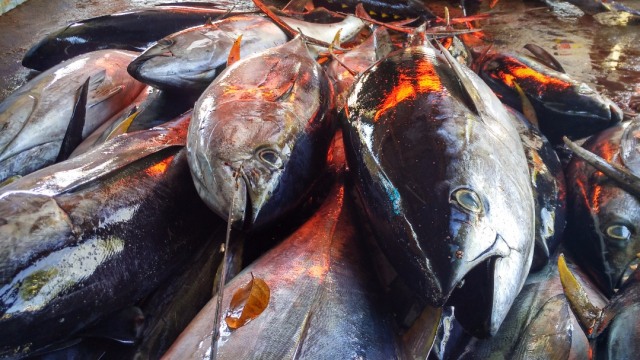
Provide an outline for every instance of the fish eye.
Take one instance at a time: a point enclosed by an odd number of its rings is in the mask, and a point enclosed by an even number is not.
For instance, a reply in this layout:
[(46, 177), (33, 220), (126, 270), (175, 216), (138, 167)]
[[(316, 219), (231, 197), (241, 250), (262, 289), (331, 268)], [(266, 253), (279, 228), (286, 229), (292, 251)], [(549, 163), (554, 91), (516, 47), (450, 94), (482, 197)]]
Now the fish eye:
[(278, 153), (278, 152), (273, 149), (269, 148), (264, 148), (259, 150), (257, 154), (259, 159), (266, 164), (271, 167), (279, 169), (283, 167), (283, 162)]
[(481, 200), (477, 193), (469, 189), (461, 188), (454, 191), (452, 195), (452, 200), (464, 209), (470, 212), (475, 213), (481, 213), (483, 209)]
[(164, 38), (157, 41), (157, 44), (163, 46), (168, 47), (174, 44), (174, 40)]
[(629, 228), (622, 224), (615, 224), (607, 227), (605, 232), (608, 238), (615, 241), (624, 242), (628, 240), (631, 236), (631, 232)]

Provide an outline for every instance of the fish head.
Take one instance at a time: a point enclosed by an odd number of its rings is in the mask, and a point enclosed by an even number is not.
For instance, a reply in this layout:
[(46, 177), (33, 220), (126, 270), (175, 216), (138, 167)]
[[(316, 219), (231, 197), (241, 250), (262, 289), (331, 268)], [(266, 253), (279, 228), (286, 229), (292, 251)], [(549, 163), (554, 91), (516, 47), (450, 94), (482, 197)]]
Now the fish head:
[(227, 57), (232, 44), (235, 39), (221, 32), (210, 24), (184, 30), (168, 36), (158, 41), (146, 50), (130, 63), (127, 69), (132, 76), (140, 81), (161, 89), (170, 90), (204, 90), (226, 64)]
[[(640, 251), (640, 202), (637, 197), (624, 190), (614, 181), (581, 159), (576, 157), (570, 163), (567, 170), (567, 176), (573, 207), (568, 225), (570, 235), (567, 239), (567, 247), (572, 250), (576, 258), (606, 295), (611, 296), (615, 290), (621, 287), (640, 262), (638, 255)], [(589, 139), (583, 147), (606, 161), (623, 165), (624, 152), (621, 146), (624, 137), (634, 124), (628, 122), (608, 129)], [(632, 172), (636, 172), (633, 162), (627, 161), (626, 165), (631, 165)]]
[(229, 209), (233, 209), (231, 217), (235, 222), (240, 221), (247, 227), (258, 226), (281, 214), (287, 208), (290, 194), (282, 189), (291, 186), (289, 177), (290, 167), (295, 167), (297, 158), (291, 157), (300, 129), (292, 129), (300, 126), (294, 114), (286, 109), (278, 108), (278, 104), (260, 102), (225, 103), (214, 110), (220, 114), (233, 113), (236, 120), (227, 121), (223, 126), (216, 126), (208, 136), (212, 141), (202, 149), (191, 149), (195, 155), (192, 167), (195, 182), (199, 192), (211, 208), (224, 218), (228, 217)]
[[(356, 184), (381, 247), (398, 272), (422, 300), (433, 306), (453, 305), (458, 319), (467, 331), (478, 337), (485, 337), (496, 333), (527, 276), (533, 253), (533, 202), (525, 157), (517, 132), (507, 119), (497, 118), (509, 115), (489, 89), (480, 87), (482, 81), (467, 69), (454, 72), (447, 60), (430, 48), (414, 47), (395, 52), (365, 72), (355, 85), (346, 107), (345, 140), (350, 169), (356, 176)], [(465, 86), (479, 86), (473, 94), (465, 90)]]
[(588, 136), (618, 123), (622, 120), (623, 114), (620, 108), (610, 100), (593, 89), (586, 83), (573, 79), (568, 75), (550, 68), (527, 56), (516, 54), (493, 54), (486, 57), (479, 67), (479, 74), (503, 102), (512, 107), (521, 111), (522, 107), (522, 100), (516, 89), (516, 84), (520, 87), (532, 104), (537, 115), (542, 133), (553, 143), (560, 143), (563, 135), (574, 139)]

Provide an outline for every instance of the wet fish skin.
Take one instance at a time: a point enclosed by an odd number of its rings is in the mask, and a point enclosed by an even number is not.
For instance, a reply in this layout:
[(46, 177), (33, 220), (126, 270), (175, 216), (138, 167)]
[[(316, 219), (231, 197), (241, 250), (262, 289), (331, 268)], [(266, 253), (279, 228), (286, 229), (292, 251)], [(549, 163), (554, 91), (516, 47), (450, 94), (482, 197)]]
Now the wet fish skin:
[[(196, 187), (206, 203), (224, 219), (231, 218), (236, 225), (244, 218), (245, 226), (256, 227), (266, 224), (290, 210), (302, 200), (313, 182), (321, 172), (326, 161), (326, 153), (334, 128), (333, 90), (323, 70), (309, 54), (302, 40), (298, 37), (286, 44), (237, 62), (223, 71), (205, 91), (195, 105), (193, 120), (190, 126), (187, 146), (190, 166)], [(237, 193), (239, 198), (233, 203), (233, 198)], [(244, 217), (245, 209), (249, 210)]]
[(515, 126), (521, 137), (527, 159), (536, 207), (536, 232), (534, 254), (531, 270), (536, 271), (545, 266), (561, 242), (566, 224), (566, 213), (567, 209), (565, 177), (562, 165), (558, 156), (549, 142), (523, 115), (511, 108), (508, 108)]
[[(145, 86), (129, 76), (126, 71), (126, 66), (137, 54), (120, 50), (104, 50), (80, 56), (59, 65), (39, 75), (15, 91), (0, 104), (0, 181), (15, 175), (24, 175), (55, 162), (60, 152), (66, 132), (70, 127), (83, 126), (77, 131), (84, 138), (118, 111), (131, 103)], [(73, 116), (77, 92), (88, 79), (89, 83), (85, 114), (84, 119), (74, 119)]]
[[(341, 119), (344, 129), (347, 157), (352, 176), (380, 245), (394, 267), (422, 300), (434, 306), (456, 305), (466, 330), (478, 336), (487, 336), (496, 332), (514, 299), (524, 283), (533, 255), (534, 207), (525, 156), (519, 136), (503, 106), (487, 87), (470, 70), (454, 64), (429, 47), (416, 46), (394, 52), (365, 72), (354, 86)], [(471, 210), (460, 205), (459, 197), (467, 198)], [(469, 298), (478, 299), (469, 310)], [(510, 174), (498, 178), (494, 174)]]
[(213, 224), (209, 218), (213, 215), (199, 199), (191, 183), (184, 146), (189, 117), (185, 116), (162, 128), (120, 136), (104, 146), (75, 158), (41, 170), (3, 187), (0, 194), (0, 282), (0, 354), (27, 354), (51, 343), (69, 340), (106, 315), (137, 302), (150, 293), (164, 279), (188, 259), (189, 254), (203, 244)]
[(355, 11), (356, 5), (360, 2), (369, 15), (377, 19), (385, 21), (395, 21), (403, 19), (419, 18), (424, 21), (434, 20), (437, 17), (427, 8), (423, 2), (412, 0), (389, 1), (371, 0), (359, 1), (349, 0), (345, 1), (321, 0), (314, 0), (313, 3), (317, 8), (321, 6), (334, 11)]
[[(569, 235), (566, 240), (566, 245), (572, 252), (577, 261), (589, 274), (607, 296), (613, 295), (614, 289), (620, 288), (624, 276), (630, 273), (629, 266), (638, 262), (637, 254), (640, 250), (640, 241), (636, 226), (640, 220), (640, 203), (637, 198), (623, 190), (614, 182), (582, 160), (574, 156), (567, 168), (568, 197), (570, 208), (567, 229)], [(623, 150), (620, 143), (627, 132), (638, 126), (634, 121), (622, 123), (591, 137), (583, 144), (584, 148), (608, 161), (624, 165), (621, 159)], [(607, 229), (617, 229), (622, 232), (622, 238), (612, 237)], [(632, 162), (630, 170), (635, 173), (639, 170)]]
[[(450, 336), (445, 352), (439, 359), (482, 359), (493, 358), (516, 359), (587, 359), (589, 350), (589, 339), (580, 329), (580, 324), (569, 308), (569, 304), (563, 294), (563, 289), (559, 279), (556, 261), (550, 261), (545, 267), (536, 273), (530, 274), (524, 287), (516, 299), (499, 332), (490, 339), (475, 339), (467, 335), (452, 339)], [(593, 283), (585, 282), (585, 289), (594, 302), (602, 305), (606, 303), (606, 299)], [(582, 280), (588, 280), (587, 274), (571, 263), (571, 268)], [(461, 326), (454, 320), (450, 326), (452, 329)]]
[[(232, 294), (250, 278), (250, 273), (264, 280), (270, 288), (271, 295), (267, 308), (258, 316), (242, 327), (230, 332), (223, 320), (217, 355), (218, 359), (351, 359), (355, 358), (378, 359), (397, 359), (394, 338), (386, 311), (380, 302), (381, 291), (365, 254), (366, 250), (356, 229), (350, 206), (339, 181), (313, 217), (275, 248), (268, 252), (244, 270), (224, 288), (223, 309), (228, 309)], [(207, 359), (211, 352), (211, 328), (217, 299), (213, 298), (201, 311), (165, 355), (165, 359)]]
[(141, 52), (163, 37), (186, 28), (203, 24), (210, 18), (216, 18), (226, 13), (224, 9), (176, 5), (145, 8), (92, 18), (72, 23), (48, 35), (30, 48), (25, 55), (22, 61), (23, 66), (40, 71), (44, 71), (70, 58), (93, 51), (105, 49), (117, 49)]
[(557, 71), (542, 64), (533, 58), (523, 55), (512, 53), (493, 53), (487, 55), (478, 66), (478, 73), (504, 103), (518, 111), (522, 111), (521, 99), (515, 88), (514, 81), (520, 86), (532, 104), (538, 117), (541, 132), (547, 137), (552, 144), (562, 144), (561, 136), (565, 135), (572, 139), (584, 138), (622, 121), (623, 114), (619, 107), (609, 99), (599, 94), (585, 83), (574, 80), (569, 75)]
[[(129, 73), (138, 80), (161, 89), (193, 92), (199, 95), (227, 65), (227, 58), (235, 40), (242, 34), (239, 57), (243, 58), (283, 44), (288, 41), (288, 36), (268, 18), (257, 15), (238, 15), (208, 24), (187, 29), (163, 38), (144, 52), (128, 66)], [(349, 40), (364, 27), (364, 23), (357, 18), (349, 17), (340, 22), (329, 24), (315, 24), (287, 17), (280, 18), (292, 27), (310, 37), (327, 42), (331, 41), (338, 29), (342, 28), (341, 41)]]
[(137, 79), (160, 89), (176, 89), (202, 92), (225, 67), (230, 50), (235, 40), (242, 34), (242, 41), (240, 49), (242, 58), (278, 45), (284, 44), (287, 40), (287, 36), (270, 19), (257, 15), (239, 15), (211, 23), (183, 30), (165, 37), (147, 49), (129, 65), (128, 69), (130, 74)]

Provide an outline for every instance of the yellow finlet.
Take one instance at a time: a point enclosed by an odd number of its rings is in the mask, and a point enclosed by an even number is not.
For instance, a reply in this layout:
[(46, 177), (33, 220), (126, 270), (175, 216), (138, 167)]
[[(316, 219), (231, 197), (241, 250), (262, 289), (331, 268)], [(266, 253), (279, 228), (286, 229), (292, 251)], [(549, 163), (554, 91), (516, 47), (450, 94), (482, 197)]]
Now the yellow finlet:
[(240, 47), (242, 38), (242, 34), (238, 36), (238, 37), (234, 42), (230, 51), (227, 61), (227, 66), (229, 66), (236, 62), (240, 60)]

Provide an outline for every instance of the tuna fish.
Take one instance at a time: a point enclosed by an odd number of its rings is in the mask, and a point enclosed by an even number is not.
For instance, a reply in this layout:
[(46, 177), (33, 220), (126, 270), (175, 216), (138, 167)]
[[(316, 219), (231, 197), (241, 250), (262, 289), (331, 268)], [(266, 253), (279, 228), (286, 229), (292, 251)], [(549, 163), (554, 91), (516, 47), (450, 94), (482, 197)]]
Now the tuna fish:
[(456, 315), (467, 331), (479, 337), (495, 334), (524, 283), (532, 260), (534, 241), (534, 203), (526, 160), (519, 135), (509, 118), (509, 113), (485, 84), (470, 69), (462, 67), (447, 51), (443, 53), (426, 46), (414, 46), (394, 52), (365, 72), (356, 83), (343, 112), (343, 119), (347, 157), (355, 185), (363, 200), (368, 219), (391, 263), (422, 300), (434, 306), (453, 304), (456, 308)]
[(621, 121), (623, 117), (621, 109), (609, 99), (601, 95), (585, 83), (573, 79), (560, 68), (547, 60), (550, 56), (542, 60), (524, 55), (509, 53), (491, 53), (482, 58), (477, 66), (480, 77), (485, 81), (504, 103), (522, 112), (521, 99), (516, 89), (517, 83), (531, 102), (537, 114), (541, 132), (554, 144), (560, 144), (564, 135), (572, 139), (582, 138), (596, 133)]
[(131, 103), (144, 88), (144, 84), (138, 82), (127, 74), (126, 67), (136, 54), (128, 51), (104, 50), (80, 56), (59, 65), (39, 75), (18, 89), (0, 104), (0, 181), (15, 175), (24, 175), (60, 160), (66, 159), (77, 145), (93, 131), (117, 112)]
[(216, 222), (211, 221), (212, 214), (200, 200), (191, 183), (184, 147), (189, 118), (188, 114), (163, 127), (122, 135), (101, 147), (70, 160), (56, 164), (24, 177), (0, 189), (0, 355), (18, 357), (82, 336), (93, 324), (142, 300), (176, 269), (184, 265), (191, 254), (203, 245)]
[(332, 88), (325, 73), (308, 51), (302, 39), (298, 37), (288, 43), (237, 62), (223, 71), (220, 75), (205, 91), (195, 105), (193, 120), (190, 126), (187, 145), (189, 162), (196, 187), (200, 195), (213, 210), (225, 219), (230, 218), (235, 225), (251, 227), (263, 225), (281, 216), (302, 201), (325, 164), (326, 152), (333, 133), (334, 108)]
[[(579, 151), (567, 168), (567, 178), (570, 209), (570, 216), (567, 229), (569, 233), (566, 242), (567, 248), (571, 250), (579, 264), (590, 274), (607, 296), (611, 296), (623, 283), (640, 261), (637, 255), (640, 251), (640, 239), (637, 226), (640, 222), (640, 207), (638, 186), (630, 188), (627, 184), (637, 182), (640, 168), (637, 137), (640, 132), (640, 121), (634, 120), (606, 130), (590, 138), (583, 144), (584, 150), (574, 146), (574, 151)], [(599, 157), (602, 163), (625, 169), (630, 175), (625, 181), (603, 172), (601, 168), (594, 168)]]
[[(131, 75), (143, 82), (162, 89), (188, 91), (200, 94), (227, 65), (227, 58), (235, 40), (241, 35), (240, 57), (244, 58), (287, 42), (287, 35), (268, 18), (257, 15), (239, 15), (185, 30), (165, 37), (145, 51), (129, 65), (128, 69)], [(357, 18), (349, 17), (341, 22), (330, 24), (314, 24), (286, 17), (281, 17), (288, 25), (306, 35), (326, 42), (331, 41), (337, 30), (342, 28), (342, 41), (351, 38), (364, 27), (364, 23)]]
[(187, 28), (203, 24), (209, 19), (221, 16), (229, 12), (224, 9), (218, 9), (192, 3), (188, 5), (182, 4), (176, 4), (147, 8), (102, 16), (74, 22), (48, 35), (28, 50), (22, 61), (23, 66), (37, 70), (44, 71), (58, 64), (63, 61), (88, 52), (105, 49), (119, 49), (140, 52), (151, 46), (154, 42), (168, 35)]

